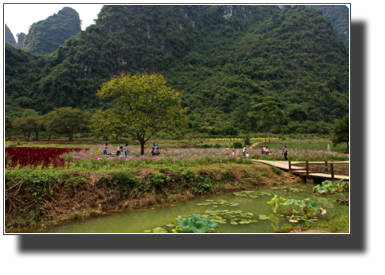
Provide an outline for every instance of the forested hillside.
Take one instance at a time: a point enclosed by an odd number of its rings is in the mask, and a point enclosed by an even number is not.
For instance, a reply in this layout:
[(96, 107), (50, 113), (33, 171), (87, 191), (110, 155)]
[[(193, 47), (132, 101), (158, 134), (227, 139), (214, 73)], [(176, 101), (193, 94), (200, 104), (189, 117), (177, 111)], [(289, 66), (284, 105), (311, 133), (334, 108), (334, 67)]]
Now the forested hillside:
[(67, 106), (76, 107), (91, 113), (98, 107), (108, 107), (108, 103), (96, 98), (95, 94), (101, 83), (121, 72), (158, 72), (164, 74), (168, 83), (183, 94), (183, 105), (187, 108), (189, 132), (219, 135), (238, 134), (245, 124), (245, 114), (252, 95), (275, 96), (280, 108), (286, 113), (286, 121), (283, 126), (276, 127), (275, 132), (289, 132), (326, 133), (331, 129), (329, 124), (349, 113), (349, 75), (348, 50), (338, 38), (329, 21), (325, 20), (321, 12), (304, 6), (298, 6), (281, 11), (277, 6), (104, 6), (99, 14), (95, 24), (68, 40), (55, 52), (50, 55), (40, 55), (13, 48), (7, 45), (5, 50), (6, 70), (6, 113), (13, 117), (19, 116), (24, 108), (32, 108), (43, 114), (60, 107)]
[(5, 43), (9, 43), (7, 44), (14, 46), (16, 45), (16, 43), (15, 39), (11, 31), (7, 25), (5, 23)]
[(309, 7), (321, 11), (325, 19), (329, 20), (333, 26), (334, 30), (337, 32), (338, 36), (343, 42), (345, 46), (349, 47), (349, 9), (344, 5), (313, 5)]
[(69, 39), (77, 34), (81, 31), (80, 21), (78, 13), (73, 9), (69, 7), (65, 7), (57, 13), (51, 16), (44, 20), (32, 24), (27, 35), (24, 40), (23, 50), (24, 49), (31, 52), (48, 54), (53, 52), (57, 50), (59, 46), (63, 44), (65, 40)]

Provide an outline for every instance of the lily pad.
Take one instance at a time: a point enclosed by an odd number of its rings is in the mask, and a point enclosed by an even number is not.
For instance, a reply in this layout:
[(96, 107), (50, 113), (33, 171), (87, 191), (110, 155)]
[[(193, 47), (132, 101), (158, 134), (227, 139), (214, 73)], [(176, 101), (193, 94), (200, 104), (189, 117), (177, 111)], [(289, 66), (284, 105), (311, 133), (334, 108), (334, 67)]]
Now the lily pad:
[(167, 233), (167, 232), (164, 228), (160, 227), (156, 227), (158, 228), (153, 229), (153, 233)]

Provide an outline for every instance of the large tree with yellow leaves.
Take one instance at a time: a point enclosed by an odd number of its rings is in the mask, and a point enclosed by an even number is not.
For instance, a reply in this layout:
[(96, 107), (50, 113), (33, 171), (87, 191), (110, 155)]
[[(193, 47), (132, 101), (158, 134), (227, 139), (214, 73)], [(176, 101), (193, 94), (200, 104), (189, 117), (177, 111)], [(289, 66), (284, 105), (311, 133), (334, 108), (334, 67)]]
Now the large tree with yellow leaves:
[(97, 92), (97, 96), (104, 98), (112, 98), (112, 108), (105, 111), (101, 109), (95, 112), (92, 119), (91, 129), (94, 134), (106, 138), (120, 136), (128, 136), (139, 141), (141, 145), (141, 155), (144, 155), (144, 145), (153, 136), (160, 131), (171, 134), (186, 126), (186, 119), (184, 114), (184, 110), (181, 106), (181, 94), (166, 86), (166, 82), (163, 76), (159, 74), (149, 74), (145, 73), (132, 75), (128, 74), (123, 74), (114, 77), (109, 81), (102, 84), (101, 89)]

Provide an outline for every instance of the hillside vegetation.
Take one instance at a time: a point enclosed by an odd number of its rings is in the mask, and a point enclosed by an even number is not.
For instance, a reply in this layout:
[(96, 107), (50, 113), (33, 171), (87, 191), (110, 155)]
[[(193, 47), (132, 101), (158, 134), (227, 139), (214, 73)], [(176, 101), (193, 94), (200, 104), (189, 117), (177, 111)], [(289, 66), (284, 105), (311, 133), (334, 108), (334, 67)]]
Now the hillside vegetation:
[(69, 7), (65, 7), (58, 12), (58, 13), (51, 16), (44, 20), (32, 24), (26, 37), (25, 35), (23, 49), (31, 52), (47, 54), (51, 53), (57, 50), (59, 46), (63, 44), (65, 40), (69, 39), (77, 34), (81, 31), (80, 21), (78, 13), (73, 9)]
[(12, 117), (19, 117), (25, 108), (31, 108), (43, 114), (63, 106), (72, 106), (91, 113), (98, 107), (108, 107), (108, 102), (94, 96), (102, 83), (107, 81), (114, 75), (121, 73), (154, 72), (163, 74), (170, 85), (183, 95), (182, 105), (187, 108), (189, 133), (200, 133), (218, 135), (236, 135), (245, 123), (243, 116), (251, 96), (273, 96), (287, 116), (284, 125), (275, 128), (274, 132), (330, 133), (330, 125), (349, 113), (349, 57), (348, 50), (338, 37), (331, 24), (319, 11), (303, 6), (296, 6), (282, 11), (276, 6), (103, 6), (95, 23), (67, 41), (50, 55), (41, 55), (28, 52), (5, 45), (5, 57), (6, 113)]
[(329, 20), (333, 26), (334, 30), (337, 32), (338, 36), (345, 45), (345, 46), (349, 48), (349, 9), (344, 5), (313, 5), (309, 7), (321, 11), (325, 19)]

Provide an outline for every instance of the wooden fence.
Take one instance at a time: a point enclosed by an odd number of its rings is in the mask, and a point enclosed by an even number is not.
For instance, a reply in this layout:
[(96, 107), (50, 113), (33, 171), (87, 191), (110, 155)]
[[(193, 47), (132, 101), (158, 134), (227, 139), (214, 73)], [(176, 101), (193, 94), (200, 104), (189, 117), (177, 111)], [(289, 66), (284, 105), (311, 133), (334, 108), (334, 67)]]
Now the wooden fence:
[(335, 175), (337, 175), (349, 176), (349, 163), (343, 163), (333, 162), (329, 163), (326, 161), (323, 163), (310, 163), (307, 161), (299, 163), (292, 164), (290, 160), (288, 163), (289, 167), (289, 169), (288, 167), (289, 172), (305, 175), (309, 178), (309, 174), (315, 173), (320, 174), (330, 174), (331, 179), (332, 177), (333, 179)]

